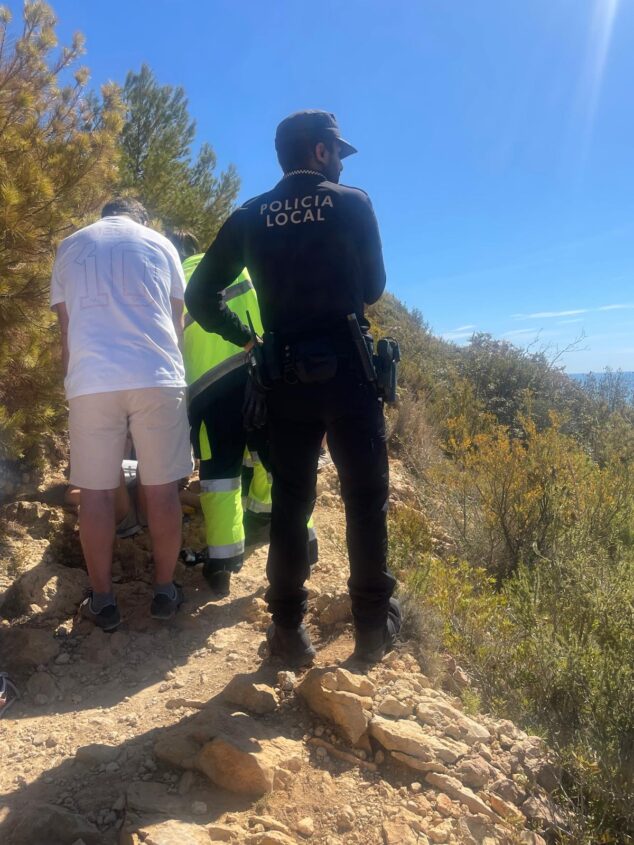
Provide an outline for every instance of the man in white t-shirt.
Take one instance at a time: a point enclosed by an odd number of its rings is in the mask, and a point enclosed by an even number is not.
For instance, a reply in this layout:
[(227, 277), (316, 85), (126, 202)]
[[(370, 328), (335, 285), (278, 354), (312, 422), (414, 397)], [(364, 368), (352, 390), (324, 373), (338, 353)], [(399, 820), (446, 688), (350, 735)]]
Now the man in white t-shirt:
[(147, 501), (147, 513), (155, 570), (155, 582), (151, 613), (154, 618), (170, 619), (183, 601), (182, 590), (172, 579), (181, 544), (181, 510), (176, 481), (190, 474), (192, 467), (186, 406), (184, 369), (179, 344), (182, 332), (184, 279), (178, 254), (167, 238), (147, 227), (148, 215), (137, 200), (122, 198), (109, 202), (102, 211), (102, 219), (76, 232), (60, 244), (53, 269), (51, 288), (51, 306), (57, 313), (61, 329), (66, 393), (69, 403), (71, 465), (70, 482), (80, 488), (80, 537), (92, 588), (81, 607), (82, 614), (105, 630), (115, 630), (121, 619), (112, 589), (111, 572), (115, 526), (114, 503), (128, 431), (133, 439)]

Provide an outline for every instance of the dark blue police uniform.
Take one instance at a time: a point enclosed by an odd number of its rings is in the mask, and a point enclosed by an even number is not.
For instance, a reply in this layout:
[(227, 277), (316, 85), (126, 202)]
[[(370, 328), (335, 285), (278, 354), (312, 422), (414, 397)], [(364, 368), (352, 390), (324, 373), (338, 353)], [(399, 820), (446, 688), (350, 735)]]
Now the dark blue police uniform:
[(273, 478), (271, 535), (267, 572), (270, 585), (266, 596), (275, 624), (286, 629), (299, 625), (306, 610), (307, 591), (303, 585), (309, 574), (306, 522), (314, 506), (318, 455), (324, 432), (341, 482), (341, 492), (346, 511), (352, 609), (357, 630), (385, 628), (395, 580), (387, 568), (388, 463), (383, 408), (374, 385), (366, 380), (350, 333), (347, 315), (355, 314), (360, 325), (365, 328), (364, 306), (378, 300), (385, 288), (385, 273), (378, 227), (369, 197), (362, 190), (333, 183), (317, 171), (299, 170), (288, 173), (273, 189), (248, 201), (229, 217), (190, 280), (185, 297), (189, 313), (205, 328), (236, 344), (247, 345), (251, 333), (224, 304), (219, 294), (247, 266), (257, 292), (265, 338), (273, 361), (271, 387), (267, 394), (269, 455)]

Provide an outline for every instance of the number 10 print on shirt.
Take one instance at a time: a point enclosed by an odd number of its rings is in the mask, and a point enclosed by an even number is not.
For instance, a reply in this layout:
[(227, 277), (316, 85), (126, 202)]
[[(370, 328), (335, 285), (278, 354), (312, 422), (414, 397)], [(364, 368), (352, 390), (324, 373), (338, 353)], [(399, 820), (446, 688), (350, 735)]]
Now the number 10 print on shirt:
[[(95, 244), (86, 245), (75, 262), (82, 267), (84, 272), (84, 294), (80, 298), (80, 309), (103, 307), (110, 305), (110, 294), (123, 303), (130, 306), (149, 306), (153, 300), (149, 290), (150, 275), (157, 269), (148, 265), (147, 248), (134, 242), (121, 242), (112, 247), (109, 254), (110, 268), (98, 266), (97, 248)], [(103, 252), (99, 250), (99, 261), (106, 260)], [(112, 279), (112, 285), (107, 284), (106, 279)]]

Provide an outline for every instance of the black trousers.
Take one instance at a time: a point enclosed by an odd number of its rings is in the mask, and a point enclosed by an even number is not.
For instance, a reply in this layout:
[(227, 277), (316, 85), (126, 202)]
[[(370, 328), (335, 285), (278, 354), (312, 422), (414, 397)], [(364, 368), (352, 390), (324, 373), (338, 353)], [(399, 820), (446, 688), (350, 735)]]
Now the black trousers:
[[(244, 534), (242, 527), (241, 478), (245, 448), (257, 453), (265, 469), (269, 471), (266, 431), (247, 432), (243, 427), (242, 412), (247, 374), (246, 365), (228, 374), (212, 385), (192, 402), (189, 409), (192, 443), (195, 455), (200, 461), (201, 503), (205, 519), (208, 547), (208, 570), (238, 572), (244, 561)], [(201, 423), (205, 425), (211, 455), (205, 458), (201, 457), (200, 432)]]
[(350, 566), (349, 588), (355, 625), (360, 629), (384, 626), (395, 581), (387, 566), (387, 517), (389, 476), (383, 409), (373, 386), (363, 381), (351, 368), (340, 364), (337, 374), (328, 382), (321, 384), (299, 384), (276, 383), (268, 395), (269, 460), (273, 477), (271, 533), (267, 570), (269, 586), (266, 597), (274, 622), (283, 627), (294, 627), (301, 622), (307, 607), (307, 591), (304, 586), (309, 574), (306, 521), (315, 506), (317, 463), (323, 435), (327, 433), (330, 452), (339, 475), (346, 515), (347, 543)]
[(248, 373), (245, 365), (226, 375), (193, 400), (189, 408), (192, 446), (196, 458), (201, 459), (201, 452), (199, 436), (201, 423), (204, 423), (211, 451), (211, 458), (201, 461), (201, 478), (210, 479), (221, 479), (240, 474), (245, 448), (257, 452), (265, 468), (269, 471), (268, 454), (268, 442), (266, 428), (248, 432), (244, 429), (242, 419), (242, 409)]
[[(241, 478), (245, 446), (251, 452), (256, 452), (265, 470), (271, 473), (269, 437), (267, 428), (246, 431), (243, 425), (242, 410), (248, 373), (244, 366), (226, 375), (194, 400), (189, 407), (189, 415), (192, 445), (196, 458), (200, 459), (199, 475), (203, 492), (207, 482), (221, 481)], [(215, 571), (239, 572), (244, 562), (244, 542), (242, 549), (228, 550), (216, 559), (211, 554), (208, 559), (208, 567)], [(306, 533), (307, 557), (310, 565), (314, 565), (318, 559), (318, 541), (313, 528), (310, 538)], [(201, 458), (200, 433), (201, 424), (205, 425), (211, 456), (205, 459)], [(203, 505), (207, 532), (209, 532), (208, 520), (213, 519), (227, 519), (233, 515), (212, 508), (212, 513)], [(231, 525), (227, 523), (226, 530), (231, 535)], [(311, 506), (307, 519), (313, 514)]]

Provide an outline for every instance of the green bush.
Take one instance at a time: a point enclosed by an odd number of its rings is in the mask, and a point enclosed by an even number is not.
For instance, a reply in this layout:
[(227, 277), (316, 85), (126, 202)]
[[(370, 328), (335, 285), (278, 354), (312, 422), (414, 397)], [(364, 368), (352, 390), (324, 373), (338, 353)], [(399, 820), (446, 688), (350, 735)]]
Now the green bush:
[(530, 730), (544, 734), (565, 763), (567, 799), (583, 810), (577, 817), (579, 827), (573, 842), (629, 842), (634, 833), (634, 554), (579, 553), (573, 557), (542, 558), (537, 566), (524, 564), (499, 588), (486, 570), (458, 560), (443, 560), (429, 552), (430, 527), (419, 514), (419, 541), (413, 513), (391, 519), (392, 564), (399, 568), (411, 600), (416, 600), (422, 616), (442, 619), (442, 644), (470, 671), (484, 705), (500, 716), (511, 718)]
[(550, 427), (539, 430), (531, 416), (519, 416), (518, 423), (522, 436), (513, 436), (508, 428), (487, 421), (488, 431), (473, 435), (470, 419), (464, 416), (449, 420), (445, 449), (451, 459), (439, 465), (434, 472), (437, 485), (443, 490), (441, 518), (457, 542), (462, 555), (474, 564), (484, 566), (500, 583), (522, 565), (538, 565), (542, 559), (564, 559), (579, 552), (615, 554), (627, 544), (634, 514), (634, 476), (630, 457), (621, 450), (606, 456), (606, 464), (600, 466), (573, 437), (562, 433), (557, 415), (552, 414)]

